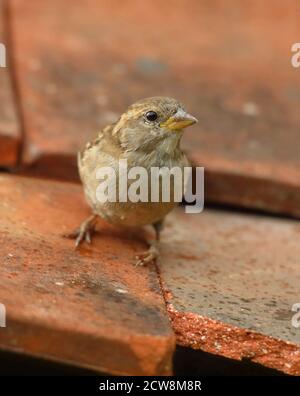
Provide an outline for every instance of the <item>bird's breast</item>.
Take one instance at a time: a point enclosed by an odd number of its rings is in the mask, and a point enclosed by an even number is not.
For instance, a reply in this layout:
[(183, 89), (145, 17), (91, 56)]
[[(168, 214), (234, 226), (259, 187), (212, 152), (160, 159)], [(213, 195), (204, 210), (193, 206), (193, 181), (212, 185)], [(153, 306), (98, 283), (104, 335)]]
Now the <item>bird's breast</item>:
[[(90, 162), (88, 172), (82, 172), (82, 179), (87, 200), (93, 208), (93, 211), (110, 222), (126, 226), (140, 226), (153, 223), (164, 218), (181, 200), (184, 190), (184, 185), (183, 172), (177, 177), (172, 176), (173, 169), (182, 170), (188, 164), (186, 158), (181, 152), (177, 152), (172, 156), (157, 151), (149, 154), (145, 153), (131, 152), (121, 158), (116, 159), (109, 156), (101, 156), (98, 162), (95, 156), (94, 161), (94, 169)], [(109, 180), (105, 179), (111, 191), (115, 191), (115, 199), (104, 202), (100, 202), (97, 198), (97, 190), (100, 186), (101, 180), (97, 179), (96, 170), (100, 167), (112, 167), (116, 175)], [(124, 166), (126, 165), (128, 171), (124, 173)], [(124, 188), (127, 196), (124, 202)], [(157, 176), (159, 171), (160, 175), (163, 169), (162, 176)]]

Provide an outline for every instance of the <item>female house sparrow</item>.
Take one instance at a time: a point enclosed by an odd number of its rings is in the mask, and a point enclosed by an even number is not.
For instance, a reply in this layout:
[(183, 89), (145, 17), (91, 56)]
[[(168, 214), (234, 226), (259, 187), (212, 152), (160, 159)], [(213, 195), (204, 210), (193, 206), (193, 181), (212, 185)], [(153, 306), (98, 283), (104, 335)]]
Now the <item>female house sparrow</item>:
[[(164, 202), (160, 199), (156, 202), (150, 202), (151, 186), (149, 186), (149, 202), (120, 202), (117, 195), (116, 202), (99, 202), (96, 196), (96, 191), (99, 184), (96, 175), (97, 170), (102, 167), (112, 167), (116, 172), (117, 178), (114, 186), (118, 191), (119, 160), (127, 160), (128, 169), (138, 166), (143, 167), (150, 173), (151, 167), (178, 167), (182, 169), (190, 164), (180, 148), (180, 142), (184, 128), (197, 122), (196, 118), (186, 113), (182, 105), (174, 99), (167, 97), (153, 97), (141, 100), (130, 106), (117, 122), (104, 128), (93, 142), (88, 143), (85, 148), (78, 156), (78, 164), (80, 176), (84, 187), (85, 196), (92, 210), (92, 215), (82, 223), (79, 229), (69, 236), (76, 238), (76, 247), (83, 241), (91, 242), (91, 234), (94, 230), (97, 218), (99, 216), (111, 223), (127, 227), (152, 224), (156, 232), (156, 241), (158, 241), (164, 218), (177, 204), (172, 198), (169, 202)], [(148, 251), (138, 256), (138, 264), (144, 264), (156, 259), (158, 252), (154, 243)], [(174, 187), (171, 180), (171, 191)]]

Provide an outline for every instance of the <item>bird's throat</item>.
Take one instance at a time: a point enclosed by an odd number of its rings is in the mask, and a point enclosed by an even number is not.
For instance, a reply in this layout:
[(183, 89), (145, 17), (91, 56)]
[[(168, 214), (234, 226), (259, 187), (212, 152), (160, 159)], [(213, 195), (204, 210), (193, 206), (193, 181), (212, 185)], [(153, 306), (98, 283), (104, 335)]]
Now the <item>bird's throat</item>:
[(182, 136), (182, 132), (183, 131), (179, 130), (168, 134), (160, 143), (157, 147), (157, 150), (161, 151), (164, 153), (171, 155), (178, 149), (180, 148), (180, 143)]

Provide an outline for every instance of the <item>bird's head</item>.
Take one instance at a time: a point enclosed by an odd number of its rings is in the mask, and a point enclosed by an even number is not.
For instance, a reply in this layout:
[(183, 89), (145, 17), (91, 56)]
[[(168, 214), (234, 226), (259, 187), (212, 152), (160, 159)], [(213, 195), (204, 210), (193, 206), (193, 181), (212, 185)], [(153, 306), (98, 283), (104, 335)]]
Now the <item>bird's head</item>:
[(173, 98), (165, 97), (151, 97), (139, 101), (130, 106), (117, 123), (114, 129), (115, 133), (118, 134), (120, 141), (124, 148), (135, 150), (141, 147), (144, 148), (154, 149), (163, 141), (174, 145), (174, 142), (179, 142), (183, 129), (196, 123), (197, 119), (185, 111), (183, 105)]

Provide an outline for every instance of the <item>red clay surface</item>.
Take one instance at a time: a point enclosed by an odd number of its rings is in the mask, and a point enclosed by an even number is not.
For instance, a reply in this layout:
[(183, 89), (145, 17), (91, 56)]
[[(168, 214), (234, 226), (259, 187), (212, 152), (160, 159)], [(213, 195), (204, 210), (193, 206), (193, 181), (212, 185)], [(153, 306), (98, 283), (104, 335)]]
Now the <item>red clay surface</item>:
[(0, 253), (1, 257), (0, 276), (0, 302), (6, 306), (8, 327), (0, 329), (0, 348), (90, 368), (104, 373), (143, 375), (171, 374), (171, 360), (175, 341), (169, 322), (154, 266), (147, 267), (134, 267), (134, 255), (145, 248), (142, 237), (115, 229), (101, 223), (99, 227), (101, 234), (96, 236), (93, 245), (83, 246), (78, 251), (74, 251), (74, 241), (65, 239), (61, 235), (75, 228), (88, 213), (82, 199), (81, 187), (70, 183), (51, 182), (0, 175)]

